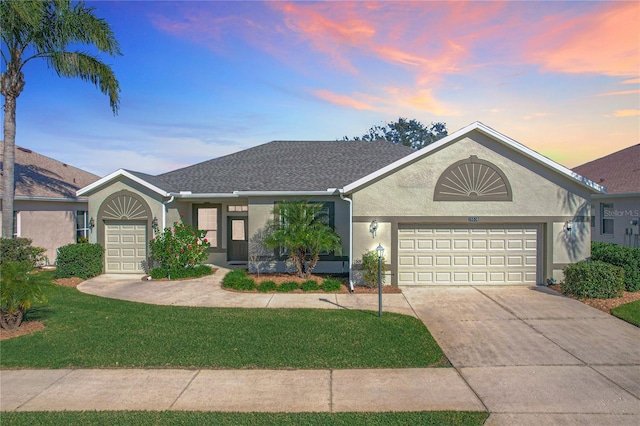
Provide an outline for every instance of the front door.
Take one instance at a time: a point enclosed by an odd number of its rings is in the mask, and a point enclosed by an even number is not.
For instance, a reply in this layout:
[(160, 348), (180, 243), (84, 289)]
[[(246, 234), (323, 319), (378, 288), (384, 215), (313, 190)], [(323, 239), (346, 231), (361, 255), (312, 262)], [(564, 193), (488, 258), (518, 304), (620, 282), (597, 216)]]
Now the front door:
[(228, 261), (242, 261), (246, 262), (248, 259), (248, 242), (247, 233), (248, 235), (247, 221), (247, 217), (236, 217), (230, 216), (228, 219), (227, 237), (228, 246), (227, 244)]

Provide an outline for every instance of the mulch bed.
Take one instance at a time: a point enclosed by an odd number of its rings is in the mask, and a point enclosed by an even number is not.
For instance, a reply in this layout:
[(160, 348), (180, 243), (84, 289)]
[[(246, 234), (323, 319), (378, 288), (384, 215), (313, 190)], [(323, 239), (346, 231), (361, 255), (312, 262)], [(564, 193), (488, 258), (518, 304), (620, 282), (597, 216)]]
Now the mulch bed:
[[(635, 301), (640, 299), (640, 292), (630, 292), (624, 291), (623, 296), (609, 299), (581, 299), (569, 294), (565, 295), (579, 301), (604, 312), (610, 314), (612, 309), (623, 304)], [(548, 285), (550, 289), (562, 294), (560, 287), (560, 284)]]

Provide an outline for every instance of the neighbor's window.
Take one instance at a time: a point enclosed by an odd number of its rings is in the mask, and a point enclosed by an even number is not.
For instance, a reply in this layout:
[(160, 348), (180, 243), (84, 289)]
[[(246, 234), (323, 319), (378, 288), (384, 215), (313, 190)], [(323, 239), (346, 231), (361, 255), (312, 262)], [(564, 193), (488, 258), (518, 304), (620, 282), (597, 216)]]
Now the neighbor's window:
[(21, 216), (19, 211), (14, 211), (13, 214), (13, 234), (14, 238), (17, 238), (21, 236), (20, 234), (21, 224)]
[(614, 219), (610, 215), (614, 207), (613, 203), (600, 203), (601, 225), (601, 234), (606, 235), (614, 235)]
[(228, 208), (228, 212), (247, 212), (248, 210), (248, 206), (246, 205), (229, 205)]
[(77, 243), (81, 238), (89, 238), (89, 220), (87, 211), (78, 210), (76, 213), (76, 239)]
[(219, 242), (220, 212), (220, 206), (204, 206), (202, 207), (195, 207), (195, 224), (198, 229), (206, 231), (206, 237), (211, 245), (211, 248), (216, 248), (220, 246)]

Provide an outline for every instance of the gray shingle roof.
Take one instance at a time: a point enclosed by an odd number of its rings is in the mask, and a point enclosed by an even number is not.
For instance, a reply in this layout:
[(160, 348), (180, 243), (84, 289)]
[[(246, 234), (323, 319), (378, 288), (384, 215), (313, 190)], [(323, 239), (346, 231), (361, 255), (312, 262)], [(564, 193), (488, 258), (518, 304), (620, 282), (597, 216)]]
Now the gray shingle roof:
[(608, 194), (631, 193), (640, 193), (640, 143), (576, 167), (572, 170), (605, 187)]
[(137, 173), (140, 177), (161, 188), (170, 191), (190, 191), (194, 193), (229, 193), (235, 191), (323, 191), (329, 188), (341, 188), (413, 152), (411, 148), (394, 144), (384, 141), (371, 142), (353, 141), (275, 141), (249, 149), (166, 173), (154, 177)]
[[(98, 176), (22, 147), (16, 146), (15, 153), (15, 196), (67, 198), (76, 198), (76, 191), (98, 180)], [(2, 183), (0, 178), (0, 193), (3, 192)], [(2, 161), (2, 152), (0, 152), (0, 161)]]

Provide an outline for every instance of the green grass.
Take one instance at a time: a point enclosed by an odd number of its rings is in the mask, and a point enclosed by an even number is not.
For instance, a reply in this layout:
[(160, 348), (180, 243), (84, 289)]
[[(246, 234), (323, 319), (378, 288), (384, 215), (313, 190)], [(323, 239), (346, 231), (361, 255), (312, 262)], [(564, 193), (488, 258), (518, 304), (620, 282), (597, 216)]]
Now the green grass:
[(613, 315), (636, 326), (640, 327), (640, 299), (632, 302), (624, 304), (612, 309), (611, 312)]
[(73, 288), (56, 286), (46, 306), (29, 311), (27, 319), (43, 321), (47, 328), (43, 331), (3, 341), (0, 350), (0, 366), (6, 368), (128, 367), (243, 368), (294, 368), (307, 369), (330, 368), (404, 368), (446, 365), (446, 358), (424, 325), (416, 318), (387, 312), (379, 319), (376, 312), (350, 310), (200, 308), (149, 305), (110, 299), (84, 294)]
[(213, 424), (222, 426), (231, 425), (339, 425), (351, 426), (364, 425), (370, 426), (381, 425), (482, 425), (488, 416), (486, 412), (406, 412), (384, 413), (228, 413), (206, 412), (180, 412), (103, 411), (99, 412), (2, 412), (2, 426), (15, 425), (90, 425), (192, 425)]

